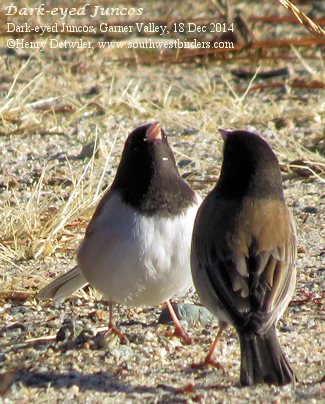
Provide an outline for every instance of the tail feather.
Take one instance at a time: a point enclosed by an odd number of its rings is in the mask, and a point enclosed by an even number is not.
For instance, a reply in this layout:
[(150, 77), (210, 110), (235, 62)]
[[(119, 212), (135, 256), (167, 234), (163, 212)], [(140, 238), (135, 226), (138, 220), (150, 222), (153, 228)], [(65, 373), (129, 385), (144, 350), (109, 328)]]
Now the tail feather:
[(84, 277), (81, 272), (78, 266), (77, 266), (63, 275), (62, 275), (57, 278), (47, 286), (40, 290), (36, 297), (41, 300), (44, 300), (53, 298), (55, 304), (59, 304), (68, 297), (75, 292), (88, 284), (88, 281)]
[(240, 378), (241, 384), (245, 386), (252, 385), (259, 383), (263, 383), (283, 385), (293, 382), (296, 379), (294, 373), (290, 365), (283, 352), (276, 334), (275, 326), (272, 326), (265, 335), (260, 335), (253, 332), (239, 332), (240, 345), (241, 351), (241, 365)]

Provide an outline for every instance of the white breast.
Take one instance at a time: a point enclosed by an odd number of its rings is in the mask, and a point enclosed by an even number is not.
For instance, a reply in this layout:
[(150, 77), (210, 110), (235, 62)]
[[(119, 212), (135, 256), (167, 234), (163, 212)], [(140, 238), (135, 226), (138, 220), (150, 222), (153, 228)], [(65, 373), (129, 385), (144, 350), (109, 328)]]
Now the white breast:
[(199, 202), (187, 209), (184, 214), (171, 218), (156, 215), (152, 216), (144, 216), (123, 202), (118, 193), (114, 193), (106, 202), (95, 222), (90, 237), (82, 242), (78, 255), (78, 264), (86, 279), (108, 299), (112, 301), (130, 306), (157, 305), (176, 295), (184, 294), (192, 284), (190, 265), (190, 249), (193, 225)]

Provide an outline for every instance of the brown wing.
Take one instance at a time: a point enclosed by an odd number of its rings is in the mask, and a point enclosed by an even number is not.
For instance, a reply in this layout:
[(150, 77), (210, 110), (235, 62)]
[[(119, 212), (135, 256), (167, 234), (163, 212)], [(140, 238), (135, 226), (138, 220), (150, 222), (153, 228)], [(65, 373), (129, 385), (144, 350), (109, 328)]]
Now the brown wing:
[[(268, 201), (263, 201), (263, 210), (260, 202), (250, 202), (240, 206), (240, 212), (233, 211), (233, 219), (224, 224), (225, 218), (230, 216), (229, 209), (234, 208), (229, 205), (227, 213), (224, 206), (219, 206), (212, 217), (207, 210), (201, 215), (200, 222), (201, 231), (199, 230), (195, 237), (196, 250), (201, 269), (207, 273), (216, 294), (228, 316), (236, 327), (251, 327), (258, 332), (262, 333), (281, 317), (291, 298), (295, 284), (295, 276), (296, 240), (294, 222), (285, 205), (281, 200), (276, 208), (277, 220), (274, 220), (274, 204), (269, 206)], [(207, 229), (212, 229), (212, 234), (207, 234)], [(207, 227), (207, 217), (210, 222)]]

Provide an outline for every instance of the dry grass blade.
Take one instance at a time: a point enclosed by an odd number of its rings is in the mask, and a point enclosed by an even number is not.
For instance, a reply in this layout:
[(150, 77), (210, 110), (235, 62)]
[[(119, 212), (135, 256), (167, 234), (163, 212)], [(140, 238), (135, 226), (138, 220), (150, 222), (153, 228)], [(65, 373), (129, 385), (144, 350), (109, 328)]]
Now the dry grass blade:
[(314, 35), (319, 38), (325, 38), (325, 31), (316, 23), (307, 16), (298, 8), (289, 1), (287, 0), (279, 0), (279, 1), (285, 8), (290, 9), (300, 23), (305, 26), (306, 29)]
[[(95, 147), (92, 157), (86, 165), (80, 177), (74, 176), (71, 169), (71, 179), (73, 183), (73, 188), (67, 200), (63, 201), (59, 197), (51, 196), (46, 198), (44, 191), (44, 177), (49, 167), (44, 168), (37, 185), (34, 189), (27, 201), (22, 201), (15, 197), (15, 193), (10, 194), (12, 198), (16, 198), (13, 206), (9, 203), (4, 203), (0, 210), (0, 228), (2, 236), (0, 242), (0, 262), (9, 263), (13, 264), (15, 260), (51, 255), (55, 251), (65, 245), (67, 241), (63, 234), (66, 227), (77, 217), (98, 202), (105, 190), (102, 191), (104, 179), (103, 172), (96, 187), (93, 175), (93, 167), (97, 147)], [(103, 169), (105, 170), (110, 160), (111, 152)], [(49, 206), (56, 207), (49, 213)], [(70, 237), (74, 240), (76, 237)]]

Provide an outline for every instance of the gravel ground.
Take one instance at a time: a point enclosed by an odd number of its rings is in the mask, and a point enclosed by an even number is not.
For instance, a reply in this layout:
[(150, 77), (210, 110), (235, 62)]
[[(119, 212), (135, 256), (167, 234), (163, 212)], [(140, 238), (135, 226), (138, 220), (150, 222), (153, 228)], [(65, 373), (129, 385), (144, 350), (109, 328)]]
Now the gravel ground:
[[(127, 310), (120, 307), (115, 310), (115, 317), (120, 327), (127, 335), (130, 341), (130, 345), (122, 345), (114, 338), (95, 337), (99, 328), (107, 325), (108, 315), (107, 306), (95, 293), (88, 289), (55, 308), (51, 302), (38, 302), (32, 298), (32, 290), (37, 288), (41, 273), (47, 278), (73, 266), (73, 254), (42, 260), (33, 260), (6, 267), (6, 274), (11, 273), (17, 281), (16, 287), (21, 293), (1, 293), (0, 361), (2, 378), (0, 388), (6, 391), (6, 381), (12, 385), (3, 396), (3, 402), (67, 402), (71, 400), (81, 402), (122, 402), (129, 401), (162, 402), (208, 402), (212, 400), (226, 402), (264, 401), (267, 394), (273, 402), (321, 402), (324, 398), (324, 326), (322, 322), (323, 309), (321, 297), (324, 284), (324, 253), (321, 249), (321, 238), (320, 225), (324, 204), (320, 197), (320, 184), (317, 179), (299, 180), (286, 179), (284, 183), (288, 202), (294, 212), (298, 229), (298, 276), (297, 291), (294, 299), (279, 325), (279, 334), (286, 353), (297, 373), (299, 381), (295, 387), (258, 386), (253, 388), (242, 388), (238, 386), (239, 372), (239, 345), (234, 330), (229, 329), (224, 333), (217, 350), (217, 358), (223, 364), (224, 370), (211, 368), (192, 370), (191, 364), (203, 358), (217, 330), (215, 320), (203, 325), (199, 318), (192, 324), (188, 324), (185, 317), (183, 322), (194, 342), (191, 346), (184, 345), (176, 338), (165, 337), (170, 326), (157, 323), (162, 307)], [(180, 301), (198, 305), (197, 296), (193, 293)], [(23, 285), (26, 281), (29, 287), (27, 293)]]
[[(148, 402), (152, 403), (213, 402), (234, 403), (253, 402), (291, 403), (296, 402), (320, 403), (325, 401), (324, 354), (324, 235), (324, 183), (320, 177), (324, 162), (324, 96), (322, 86), (324, 71), (320, 48), (284, 50), (281, 57), (249, 61), (235, 58), (227, 63), (196, 60), (188, 65), (141, 66), (111, 63), (117, 53), (66, 50), (38, 53), (22, 50), (7, 52), (4, 40), (0, 38), (0, 201), (0, 403), (85, 402), (89, 403)], [(108, 324), (108, 308), (97, 293), (87, 288), (55, 308), (51, 302), (36, 302), (35, 293), (57, 275), (75, 266), (75, 253), (101, 192), (112, 181), (125, 138), (130, 131), (141, 124), (158, 119), (167, 130), (181, 173), (202, 196), (207, 195), (220, 173), (222, 140), (216, 135), (218, 127), (248, 129), (261, 133), (277, 153), (282, 166), (286, 199), (296, 218), (298, 237), (297, 286), (294, 298), (278, 326), (280, 341), (298, 377), (297, 385), (281, 387), (261, 385), (249, 388), (239, 387), (239, 344), (234, 329), (226, 329), (215, 354), (223, 369), (207, 368), (195, 371), (190, 365), (203, 359), (219, 326), (208, 316), (198, 316), (198, 299), (194, 291), (180, 300), (179, 304), (190, 304), (194, 311), (181, 319), (194, 343), (189, 346), (165, 335), (172, 327), (158, 322), (163, 307), (130, 309), (116, 307), (115, 320), (129, 338), (130, 344), (122, 345), (112, 335), (105, 338), (97, 332)], [(287, 67), (288, 73), (271, 81), (240, 79), (230, 71), (245, 67), (254, 75), (258, 64), (262, 72)], [(284, 37), (283, 28), (257, 23), (253, 27), (258, 38)], [(288, 26), (286, 35), (305, 35), (304, 28)], [(167, 2), (160, 2), (155, 15), (167, 15)], [(211, 1), (197, 4), (199, 15), (210, 9)], [(260, 15), (273, 14), (272, 5), (264, 5)], [(99, 145), (98, 153), (92, 160), (93, 141)], [(247, 2), (236, 1), (243, 11)], [(290, 86), (297, 79), (300, 87)], [(192, 5), (184, 10), (194, 13)]]

